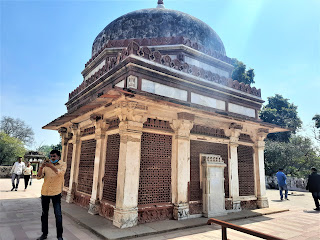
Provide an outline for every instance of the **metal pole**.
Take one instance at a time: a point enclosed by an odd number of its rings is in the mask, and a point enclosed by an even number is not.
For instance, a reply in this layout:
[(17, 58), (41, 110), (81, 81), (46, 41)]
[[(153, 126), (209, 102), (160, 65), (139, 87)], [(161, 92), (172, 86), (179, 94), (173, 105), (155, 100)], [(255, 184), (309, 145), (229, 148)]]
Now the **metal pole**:
[(227, 228), (223, 226), (222, 227), (222, 240), (227, 240)]

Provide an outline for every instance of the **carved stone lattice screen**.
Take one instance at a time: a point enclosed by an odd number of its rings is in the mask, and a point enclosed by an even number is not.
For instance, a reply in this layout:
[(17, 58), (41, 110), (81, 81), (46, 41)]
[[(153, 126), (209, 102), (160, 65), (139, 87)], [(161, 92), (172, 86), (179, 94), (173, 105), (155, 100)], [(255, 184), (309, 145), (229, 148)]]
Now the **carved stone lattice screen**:
[(95, 153), (96, 145), (96, 141), (95, 139), (92, 139), (88, 140), (82, 141), (81, 146), (81, 150), (79, 168), (78, 182), (77, 191), (79, 191), (91, 195), (92, 189), (93, 180), (94, 166)]
[(67, 166), (64, 179), (64, 185), (65, 187), (69, 187), (70, 174), (71, 168), (72, 157), (73, 149), (73, 144), (71, 143), (69, 143), (68, 146), (67, 158), (66, 160)]
[(249, 146), (239, 145), (238, 148), (238, 165), (239, 185), (239, 195), (242, 196), (246, 196), (255, 195), (254, 188), (254, 171), (253, 152), (253, 148)]
[(113, 135), (109, 135), (107, 141), (106, 157), (105, 170), (104, 180), (103, 195), (102, 199), (105, 200), (115, 203), (116, 201), (117, 180), (118, 168), (119, 155), (120, 141), (120, 136), (119, 134), (115, 134)]
[(228, 169), (228, 144), (209, 143), (211, 142), (193, 141), (193, 139), (190, 143), (190, 165), (191, 163), (190, 170), (190, 201), (197, 201), (202, 200), (202, 191), (200, 188), (200, 154), (211, 154), (220, 155), (227, 166), (225, 167), (224, 172), (224, 176), (225, 180), (224, 184), (225, 192), (225, 197), (229, 197), (229, 192)]
[(171, 165), (172, 143), (172, 136), (166, 135), (147, 133), (143, 133), (141, 141), (141, 152), (140, 175), (139, 181), (138, 204), (165, 203), (171, 203)]

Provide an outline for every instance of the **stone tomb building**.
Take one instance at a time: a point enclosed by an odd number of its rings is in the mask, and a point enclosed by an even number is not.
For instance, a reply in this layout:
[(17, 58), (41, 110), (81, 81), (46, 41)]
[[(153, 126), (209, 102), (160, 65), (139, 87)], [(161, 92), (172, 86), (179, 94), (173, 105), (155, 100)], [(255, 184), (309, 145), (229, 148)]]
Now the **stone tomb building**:
[(262, 104), (261, 90), (230, 79), (233, 68), (231, 59), (226, 56), (224, 45), (218, 35), (205, 23), (185, 13), (164, 8), (163, 2), (159, 0), (157, 8), (140, 10), (129, 13), (113, 21), (96, 37), (92, 49), (92, 58), (86, 63), (83, 72), (83, 82), (69, 94), (66, 113), (45, 126), (44, 129), (58, 130), (62, 138), (62, 159), (67, 162), (64, 189), (67, 202), (77, 204), (88, 209), (90, 214), (99, 214), (111, 220), (116, 227), (124, 228), (148, 222), (169, 219), (184, 219), (203, 216), (210, 217), (244, 209), (269, 207), (266, 195), (264, 165), (264, 140), (267, 134), (273, 132), (286, 131), (276, 126), (264, 123), (259, 119), (258, 114)]

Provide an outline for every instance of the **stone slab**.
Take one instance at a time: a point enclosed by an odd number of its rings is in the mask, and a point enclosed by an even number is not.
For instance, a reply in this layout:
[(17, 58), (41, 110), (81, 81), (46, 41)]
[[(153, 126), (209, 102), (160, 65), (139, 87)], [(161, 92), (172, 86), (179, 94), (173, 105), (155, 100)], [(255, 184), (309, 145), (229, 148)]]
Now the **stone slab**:
[[(112, 221), (106, 219), (98, 215), (91, 215), (87, 213), (87, 209), (81, 207), (74, 204), (68, 204), (63, 201), (62, 208), (63, 213), (69, 217), (74, 221), (99, 236), (105, 239), (115, 240), (118, 239), (127, 239), (146, 236), (145, 237), (161, 233), (168, 233), (178, 230), (193, 228), (206, 225), (208, 218), (195, 218), (177, 221), (175, 220), (167, 220), (143, 224), (130, 228), (120, 229), (112, 225)], [(245, 210), (240, 212), (230, 213), (227, 215), (216, 217), (217, 220), (229, 221), (243, 219), (255, 217), (288, 211), (288, 209), (274, 208), (265, 209)]]

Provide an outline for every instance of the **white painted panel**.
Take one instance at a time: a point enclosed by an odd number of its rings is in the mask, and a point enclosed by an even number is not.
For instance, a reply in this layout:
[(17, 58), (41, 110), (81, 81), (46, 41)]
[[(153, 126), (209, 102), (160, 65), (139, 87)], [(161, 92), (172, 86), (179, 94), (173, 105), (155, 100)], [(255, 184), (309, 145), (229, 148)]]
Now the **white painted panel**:
[(86, 81), (88, 78), (89, 78), (101, 69), (105, 64), (105, 60), (103, 60), (100, 64), (89, 73), (85, 78)]
[(189, 64), (189, 65), (193, 65), (201, 68), (205, 70), (210, 71), (219, 75), (222, 76), (229, 78), (230, 77), (228, 72), (224, 70), (218, 68), (207, 64), (199, 61), (195, 59), (191, 58), (187, 56), (185, 56), (185, 62)]
[(222, 110), (225, 110), (225, 101), (218, 100), (216, 99), (201, 95), (197, 94), (192, 92), (191, 95), (191, 102), (197, 104), (205, 106)]
[(250, 108), (246, 107), (231, 103), (230, 102), (228, 106), (229, 108), (229, 112), (231, 112), (239, 114), (244, 115), (255, 118), (255, 109)]
[(119, 82), (115, 85), (117, 87), (124, 88), (124, 80), (123, 80)]
[(144, 79), (142, 79), (142, 84), (141, 89), (144, 91), (171, 98), (187, 101), (187, 91), (171, 87), (161, 84), (157, 83)]

